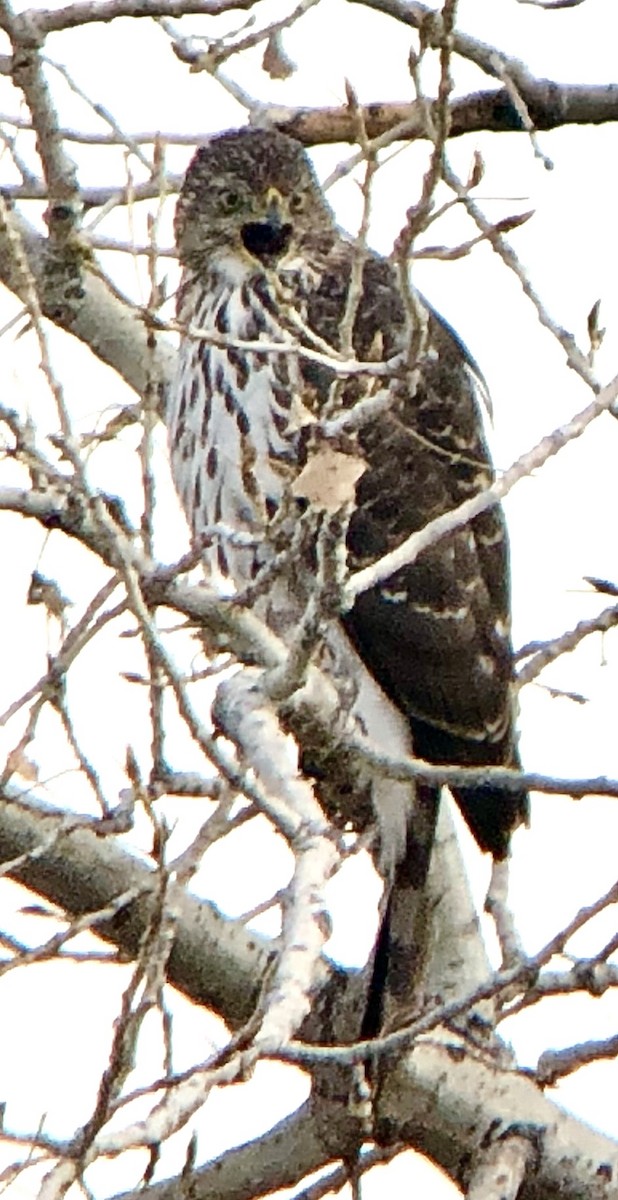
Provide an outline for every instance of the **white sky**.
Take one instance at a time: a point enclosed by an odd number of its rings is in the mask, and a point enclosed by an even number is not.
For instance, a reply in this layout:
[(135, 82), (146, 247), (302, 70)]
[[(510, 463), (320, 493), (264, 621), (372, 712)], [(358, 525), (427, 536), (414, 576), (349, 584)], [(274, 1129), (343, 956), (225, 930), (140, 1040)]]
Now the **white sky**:
[[(491, 218), (534, 208), (536, 216), (510, 238), (551, 314), (585, 344), (586, 315), (599, 297), (607, 336), (596, 366), (603, 383), (618, 370), (617, 337), (616, 126), (573, 128), (539, 136), (555, 170), (547, 172), (524, 135), (476, 135), (453, 143), (450, 160), (464, 177), (477, 146), (487, 165), (480, 193)], [(535, 478), (520, 485), (506, 503), (513, 544), (514, 644), (552, 636), (605, 606), (581, 581), (586, 574), (618, 581), (615, 531), (618, 423), (607, 416)], [(458, 263), (418, 263), (416, 282), (468, 343), (488, 379), (495, 411), (494, 455), (501, 468), (587, 402), (589, 396), (538, 322), (518, 284), (486, 248)], [(25, 1130), (47, 1111), (50, 1132), (66, 1136), (86, 1115), (108, 1046), (90, 1036), (103, 1012), (113, 1019), (125, 970), (49, 966), (12, 973), (0, 984), (0, 1058), (8, 1127)], [(207, 131), (245, 122), (239, 106), (205, 75), (191, 75), (172, 55), (163, 32), (146, 22), (93, 26), (49, 39), (48, 54), (66, 63), (78, 84), (129, 130)], [(340, 104), (347, 75), (363, 100), (405, 98), (411, 93), (406, 63), (411, 38), (403, 27), (341, 0), (323, 0), (284, 41), (299, 70), (286, 84), (272, 82), (259, 70), (260, 50), (226, 66), (229, 73), (262, 100), (278, 104)], [(533, 952), (582, 904), (591, 902), (615, 880), (618, 809), (612, 800), (545, 797), (534, 801), (532, 831), (516, 835), (511, 895), (526, 948)], [(522, 751), (526, 767), (550, 773), (618, 776), (616, 640), (596, 636), (545, 674), (543, 682), (587, 696), (587, 705), (554, 698), (534, 684), (522, 696)], [(522, 58), (533, 72), (556, 79), (597, 83), (614, 79), (618, 13), (613, 0), (590, 0), (576, 8), (551, 13), (509, 0), (460, 0), (459, 27)], [(32, 566), (59, 577), (78, 614), (104, 577), (91, 573), (89, 556), (9, 517), (2, 517), (3, 588), (0, 597), (0, 629), (9, 630), (0, 685), (0, 710), (43, 672), (45, 651), (57, 641), (39, 609), (22, 610)], [(72, 685), (80, 695), (78, 734), (92, 754), (107, 746), (103, 779), (111, 800), (124, 785), (123, 762), (127, 736), (139, 747), (147, 735), (130, 687), (117, 676), (137, 661), (134, 648), (109, 636), (82, 657)], [(296, 1102), (303, 1085), (281, 1069), (265, 1066), (254, 1079), (209, 1103), (200, 1121), (200, 1160), (266, 1128)], [(504, 1029), (526, 1065), (547, 1048), (616, 1032), (618, 997), (547, 1002)], [(232, 864), (223, 849), (213, 851), (195, 886), (229, 911), (243, 911), (274, 882), (285, 882), (286, 853), (264, 859), (253, 834), (235, 839)], [(80, 428), (92, 428), (102, 408), (131, 399), (125, 387), (65, 335), (51, 340)], [(379, 174), (374, 203), (373, 245), (387, 252), (418, 187), (427, 148), (415, 147), (399, 155)], [(32, 338), (8, 334), (0, 345), (9, 403), (28, 406), (45, 429), (56, 423), (36, 367)], [(618, 1136), (618, 1117), (606, 1098), (618, 1081), (615, 1064), (599, 1064), (579, 1073), (555, 1091), (574, 1112)], [(368, 889), (337, 880), (333, 953), (351, 963), (362, 959), (360, 902)], [(120, 459), (101, 449), (92, 458), (93, 479), (140, 505), (130, 436)], [(178, 1068), (206, 1053), (214, 1022), (176, 997)], [(72, 146), (84, 185), (125, 178), (121, 152)], [(162, 558), (177, 558), (186, 534), (165, 488), (157, 528)], [(71, 765), (49, 717), (37, 747), (45, 779)], [(101, 130), (101, 123), (53, 75), (63, 124)], [(353, 230), (359, 211), (355, 185), (347, 180), (330, 193), (341, 223)], [(75, 775), (65, 774), (45, 794), (81, 809), (89, 803)], [(584, 955), (602, 944), (617, 926), (612, 909), (574, 947)], [(132, 1185), (112, 1163), (93, 1172), (91, 1185), (101, 1192)], [(465, 836), (474, 891), (482, 903), (489, 868)], [(174, 806), (179, 843), (204, 816), (187, 802)], [(106, 264), (125, 289), (136, 292), (134, 267), (109, 254)], [(472, 236), (463, 217), (452, 217), (438, 231), (444, 242)], [(338, 147), (315, 151), (317, 169), (324, 178), (343, 154)], [(491, 85), (470, 66), (458, 74), (459, 91)], [(0, 78), (0, 111), (17, 113), (18, 99)], [(453, 1194), (432, 1175), (417, 1186), (433, 1198)], [(171, 167), (182, 170), (191, 153), (186, 147), (168, 152)], [(217, 30), (236, 29), (244, 22), (243, 13), (219, 19)], [(187, 18), (182, 29), (211, 33), (214, 23)], [(123, 237), (122, 220), (111, 217), (100, 232)], [(14, 744), (16, 726), (0, 733), (0, 753)], [(0, 295), (0, 326), (15, 310), (11, 301)], [(159, 1175), (174, 1171), (171, 1146), (165, 1153)], [(6, 156), (0, 159), (0, 182), (10, 177)], [(95, 696), (90, 682), (97, 671), (103, 683)], [(14, 890), (5, 884), (2, 904), (11, 904)], [(158, 1053), (154, 1029), (147, 1061)], [(268, 17), (285, 9), (272, 2)]]

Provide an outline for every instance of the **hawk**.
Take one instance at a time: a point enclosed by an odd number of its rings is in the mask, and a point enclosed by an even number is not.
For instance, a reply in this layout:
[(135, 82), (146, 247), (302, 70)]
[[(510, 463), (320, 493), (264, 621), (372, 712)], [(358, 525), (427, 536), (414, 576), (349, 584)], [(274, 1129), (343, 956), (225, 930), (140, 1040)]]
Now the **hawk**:
[[(216, 135), (197, 151), (188, 169), (176, 208), (175, 231), (182, 272), (176, 311), (182, 328), (177, 375), (167, 414), (173, 476), (195, 536), (211, 533), (206, 555), (212, 576), (233, 590), (245, 591), (257, 577), (268, 581), (268, 566), (294, 538), (294, 520), (302, 520), (302, 501), (294, 498), (293, 484), (306, 462), (312, 427), (322, 415), (352, 406), (377, 380), (336, 382), (327, 360), (329, 348), (339, 352), (343, 314), (351, 315), (353, 349), (358, 360), (385, 362), (407, 357), (406, 366), (386, 377), (393, 401), (350, 436), (365, 468), (357, 483), (346, 538), (348, 564), (355, 570), (378, 559), (412, 533), (492, 482), (493, 473), (479, 406), (479, 370), (452, 328), (421, 299), (413, 309), (403, 301), (394, 263), (370, 251), (364, 252), (357, 305), (348, 305), (349, 284), (358, 274), (359, 255), (354, 243), (338, 227), (299, 142), (277, 131), (249, 128)], [(413, 563), (358, 597), (351, 611), (340, 618), (349, 641), (377, 686), (407, 721), (416, 755), (434, 762), (469, 766), (519, 766), (514, 726), (507, 534), (499, 505), (428, 549)], [(453, 789), (453, 794), (481, 849), (500, 859), (507, 855), (511, 832), (527, 815), (527, 796), (485, 782)], [(410, 364), (410, 346), (418, 341), (418, 354)], [(422, 331), (413, 315), (420, 305)], [(227, 530), (255, 537), (232, 538)]]

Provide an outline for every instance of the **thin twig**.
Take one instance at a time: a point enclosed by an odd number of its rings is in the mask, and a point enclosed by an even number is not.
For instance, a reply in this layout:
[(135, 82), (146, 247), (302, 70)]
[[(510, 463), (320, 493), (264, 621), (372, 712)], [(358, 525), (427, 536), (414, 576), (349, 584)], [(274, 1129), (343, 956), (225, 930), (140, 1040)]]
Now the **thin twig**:
[(433, 519), (420, 531), (407, 538), (401, 545), (374, 564), (357, 572), (351, 576), (345, 589), (345, 603), (350, 607), (358, 595), (389, 578), (398, 570), (413, 563), (425, 549), (469, 522), (475, 517), (504, 498), (520, 480), (527, 477), (553, 457), (569, 442), (581, 436), (592, 422), (609, 409), (618, 396), (618, 375), (598, 393), (588, 406), (544, 438), (534, 447), (523, 455), (506, 471), (488, 487), (454, 509)]

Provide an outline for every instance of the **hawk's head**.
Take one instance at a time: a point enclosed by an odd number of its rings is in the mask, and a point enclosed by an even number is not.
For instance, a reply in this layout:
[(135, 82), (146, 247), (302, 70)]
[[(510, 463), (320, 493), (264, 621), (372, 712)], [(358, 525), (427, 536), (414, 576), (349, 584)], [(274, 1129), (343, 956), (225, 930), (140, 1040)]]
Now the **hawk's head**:
[(175, 231), (181, 264), (197, 270), (207, 269), (221, 253), (238, 257), (250, 268), (272, 267), (296, 248), (318, 220), (330, 215), (307, 157), (298, 141), (276, 131), (249, 128), (227, 132), (214, 137), (198, 150), (189, 167), (182, 187), (176, 211)]

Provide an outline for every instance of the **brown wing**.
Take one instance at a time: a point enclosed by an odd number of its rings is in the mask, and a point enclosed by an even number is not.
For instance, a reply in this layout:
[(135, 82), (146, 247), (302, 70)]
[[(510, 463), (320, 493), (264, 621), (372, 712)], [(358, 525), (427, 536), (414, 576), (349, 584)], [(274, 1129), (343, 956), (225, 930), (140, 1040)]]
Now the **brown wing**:
[[(409, 720), (417, 754), (432, 761), (468, 765), (517, 765), (512, 692), (512, 652), (509, 631), (509, 575), (508, 544), (502, 511), (496, 505), (467, 526), (423, 553), (416, 562), (359, 597), (345, 621), (347, 631), (369, 670)], [(350, 523), (348, 541), (351, 568), (356, 569), (376, 560), (434, 517), (450, 509), (492, 481), (493, 471), (484, 435), (474, 379), (475, 365), (457, 337), (437, 315), (428, 310), (429, 334), (416, 393), (399, 396), (390, 410), (362, 428), (359, 437), (368, 468), (357, 486), (357, 507)], [(379, 343), (386, 358), (402, 344), (403, 312), (393, 269), (386, 260), (371, 256), (365, 264), (363, 294), (356, 317), (355, 350), (363, 358)], [(527, 797), (487, 785), (456, 790), (454, 794), (480, 846), (501, 858), (506, 852), (511, 831), (527, 814)], [(350, 249), (343, 240), (332, 247), (318, 286), (307, 298), (308, 323), (335, 346), (347, 290)], [(314, 368), (306, 368), (312, 384), (322, 389), (326, 382)]]

